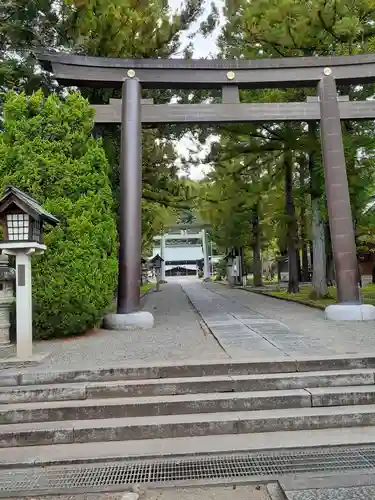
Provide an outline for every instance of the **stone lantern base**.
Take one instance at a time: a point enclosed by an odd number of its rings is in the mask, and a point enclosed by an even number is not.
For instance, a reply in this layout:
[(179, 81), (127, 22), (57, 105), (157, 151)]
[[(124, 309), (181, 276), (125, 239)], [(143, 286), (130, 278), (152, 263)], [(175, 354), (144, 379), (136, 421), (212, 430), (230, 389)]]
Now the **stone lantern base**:
[(0, 301), (0, 346), (2, 346), (10, 344), (9, 329), (10, 328), (9, 309), (13, 301), (12, 299), (8, 300), (4, 299)]
[(4, 324), (0, 324), (0, 347), (2, 347), (10, 345), (9, 330), (10, 326), (9, 322), (8, 324), (2, 323)]

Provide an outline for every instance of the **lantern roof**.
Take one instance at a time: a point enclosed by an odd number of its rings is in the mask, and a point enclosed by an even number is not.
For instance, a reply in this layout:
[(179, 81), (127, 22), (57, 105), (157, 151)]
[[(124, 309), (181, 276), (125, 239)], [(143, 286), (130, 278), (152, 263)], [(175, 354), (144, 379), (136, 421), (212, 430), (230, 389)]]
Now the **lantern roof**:
[(228, 261), (229, 259), (233, 259), (236, 255), (236, 253), (235, 249), (231, 248), (233, 249), (228, 250), (230, 251), (227, 250), (227, 252), (223, 258), (223, 260)]
[(150, 258), (150, 262), (154, 263), (155, 262), (158, 260), (161, 260), (159, 261), (164, 262), (164, 259), (158, 254), (156, 254), (151, 260)]
[(54, 226), (58, 224), (59, 220), (54, 216), (48, 212), (33, 198), (26, 193), (11, 185), (8, 185), (5, 189), (4, 196), (0, 200), (0, 214), (4, 213), (10, 205), (14, 204), (34, 218), (43, 222), (46, 222)]

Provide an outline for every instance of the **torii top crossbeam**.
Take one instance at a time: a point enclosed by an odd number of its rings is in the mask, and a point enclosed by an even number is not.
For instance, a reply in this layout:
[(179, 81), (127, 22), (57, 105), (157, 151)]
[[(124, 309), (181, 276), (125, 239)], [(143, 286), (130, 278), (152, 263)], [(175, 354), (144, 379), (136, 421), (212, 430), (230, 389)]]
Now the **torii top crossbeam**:
[(244, 60), (202, 60), (162, 59), (129, 60), (123, 59), (90, 57), (53, 52), (35, 52), (44, 69), (52, 72), (60, 83), (68, 85), (87, 86), (87, 84), (99, 86), (120, 87), (129, 71), (138, 78), (143, 88), (219, 88), (231, 82), (241, 88), (259, 88), (282, 87), (289, 88), (302, 86), (307, 87), (315, 86), (322, 77), (325, 68), (330, 68), (337, 83), (345, 85), (371, 83), (375, 82), (375, 54), (368, 54), (349, 56), (321, 57), (308, 57)]

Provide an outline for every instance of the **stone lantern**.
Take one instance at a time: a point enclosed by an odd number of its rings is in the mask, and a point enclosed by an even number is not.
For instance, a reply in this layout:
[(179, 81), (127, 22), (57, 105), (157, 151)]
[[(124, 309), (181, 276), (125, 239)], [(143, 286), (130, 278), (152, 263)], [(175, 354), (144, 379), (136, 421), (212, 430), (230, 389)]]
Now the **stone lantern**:
[(0, 347), (10, 343), (9, 331), (10, 325), (10, 306), (15, 301), (14, 292), (15, 270), (9, 266), (8, 257), (2, 254), (0, 256)]
[(143, 257), (141, 257), (141, 285), (148, 282), (148, 270), (149, 272), (148, 264), (147, 260)]
[(32, 357), (32, 289), (31, 256), (43, 253), (47, 249), (43, 242), (43, 228), (44, 222), (54, 226), (58, 223), (58, 219), (46, 211), (38, 202), (22, 191), (12, 186), (8, 186), (5, 190), (4, 196), (0, 201), (0, 221), (2, 225), (4, 240), (0, 242), (0, 249), (3, 255), (11, 255), (16, 257), (16, 307), (17, 357), (21, 359), (27, 359)]
[(236, 262), (235, 257), (234, 251), (232, 250), (228, 252), (224, 258), (224, 259), (227, 263), (227, 270), (226, 272), (227, 276), (227, 280), (230, 286), (233, 286), (235, 282), (235, 277), (234, 270)]
[(198, 279), (201, 276), (201, 272), (203, 277), (204, 276), (203, 272), (204, 264), (204, 259), (202, 258), (203, 259), (198, 259), (196, 262), (196, 275)]
[(155, 270), (156, 280), (156, 291), (160, 291), (160, 275), (163, 261), (165, 260), (157, 254), (150, 261), (152, 265)]

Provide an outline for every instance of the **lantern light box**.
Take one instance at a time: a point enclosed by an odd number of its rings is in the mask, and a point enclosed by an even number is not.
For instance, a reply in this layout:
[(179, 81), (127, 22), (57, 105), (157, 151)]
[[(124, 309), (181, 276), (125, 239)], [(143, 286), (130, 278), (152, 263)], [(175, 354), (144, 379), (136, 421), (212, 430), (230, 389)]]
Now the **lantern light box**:
[(58, 219), (44, 209), (37, 201), (27, 194), (13, 186), (7, 186), (3, 197), (0, 201), (0, 218), (2, 225), (5, 241), (10, 242), (35, 242), (41, 244), (43, 237), (43, 225), (45, 222), (55, 226), (59, 222)]

